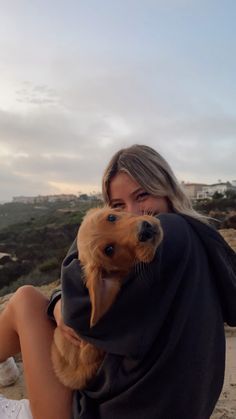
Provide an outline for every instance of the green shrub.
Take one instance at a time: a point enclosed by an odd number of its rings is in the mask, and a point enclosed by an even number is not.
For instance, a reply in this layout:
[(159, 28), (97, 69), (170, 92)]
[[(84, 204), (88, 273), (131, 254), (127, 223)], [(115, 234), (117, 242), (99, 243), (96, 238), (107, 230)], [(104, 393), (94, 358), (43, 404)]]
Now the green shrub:
[(46, 272), (42, 273), (38, 268), (30, 272), (30, 274), (23, 276), (20, 277), (16, 280), (5, 286), (0, 289), (0, 297), (5, 295), (9, 293), (15, 292), (18, 288), (24, 285), (28, 285), (39, 286), (51, 283), (52, 282), (59, 278), (59, 270), (50, 271), (50, 272)]
[(54, 258), (51, 258), (42, 263), (38, 266), (39, 271), (43, 272), (43, 273), (51, 271), (57, 270), (59, 266), (59, 262), (57, 258), (56, 257), (52, 257)]

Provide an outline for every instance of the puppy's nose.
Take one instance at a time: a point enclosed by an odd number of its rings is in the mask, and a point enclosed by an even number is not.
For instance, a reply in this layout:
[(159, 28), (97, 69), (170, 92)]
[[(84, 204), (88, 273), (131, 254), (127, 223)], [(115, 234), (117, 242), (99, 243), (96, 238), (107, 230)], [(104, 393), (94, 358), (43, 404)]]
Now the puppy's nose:
[(140, 224), (138, 235), (138, 239), (140, 242), (144, 242), (149, 240), (153, 238), (156, 233), (156, 231), (154, 227), (150, 223), (146, 221), (142, 221), (141, 226)]

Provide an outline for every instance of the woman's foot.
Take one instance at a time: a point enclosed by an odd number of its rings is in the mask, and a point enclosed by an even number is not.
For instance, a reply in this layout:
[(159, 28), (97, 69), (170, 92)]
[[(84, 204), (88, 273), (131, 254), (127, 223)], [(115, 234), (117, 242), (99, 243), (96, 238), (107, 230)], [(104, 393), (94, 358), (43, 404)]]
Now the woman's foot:
[[(5, 387), (3, 386), (8, 386), (14, 384), (17, 380), (20, 374), (17, 366), (13, 357), (10, 357), (5, 361), (1, 363), (0, 364), (0, 386)], [(1, 419), (1, 415), (0, 417)]]

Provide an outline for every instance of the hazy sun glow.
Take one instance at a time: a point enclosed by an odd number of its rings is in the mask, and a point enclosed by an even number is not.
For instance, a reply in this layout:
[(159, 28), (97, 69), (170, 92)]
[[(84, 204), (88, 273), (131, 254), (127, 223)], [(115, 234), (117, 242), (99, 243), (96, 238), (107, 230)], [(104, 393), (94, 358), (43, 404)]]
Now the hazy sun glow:
[(98, 193), (99, 189), (97, 185), (85, 184), (82, 185), (78, 183), (69, 183), (52, 181), (48, 181), (48, 185), (55, 190), (54, 194), (73, 194), (78, 195), (82, 193), (88, 193), (86, 194), (93, 193)]

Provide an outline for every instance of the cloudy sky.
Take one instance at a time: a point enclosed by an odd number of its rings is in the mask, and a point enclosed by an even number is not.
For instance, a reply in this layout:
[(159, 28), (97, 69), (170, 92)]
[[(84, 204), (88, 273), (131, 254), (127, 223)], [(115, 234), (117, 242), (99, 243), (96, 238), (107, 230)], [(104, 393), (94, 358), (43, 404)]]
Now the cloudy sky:
[(236, 0), (70, 0), (0, 0), (0, 201), (9, 201), (13, 196), (58, 193), (75, 193), (99, 190), (103, 169), (114, 152), (123, 146), (135, 143), (146, 143), (161, 152), (171, 165), (180, 181), (212, 183), (236, 179)]

